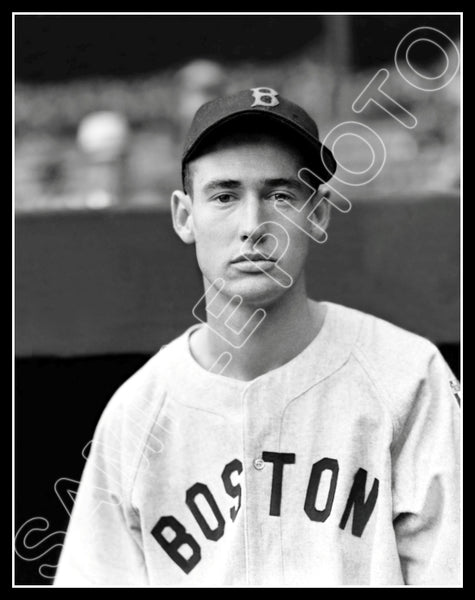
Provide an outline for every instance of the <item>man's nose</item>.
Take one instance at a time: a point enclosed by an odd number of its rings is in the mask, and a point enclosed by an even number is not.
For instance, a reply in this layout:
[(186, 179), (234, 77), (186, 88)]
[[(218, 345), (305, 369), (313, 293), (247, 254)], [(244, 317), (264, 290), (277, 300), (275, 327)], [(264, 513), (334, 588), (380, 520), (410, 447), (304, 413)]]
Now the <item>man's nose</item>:
[(259, 198), (257, 195), (252, 194), (245, 198), (245, 199), (242, 203), (242, 210), (240, 216), (240, 221), (239, 225), (240, 229), (240, 238), (242, 242), (248, 241), (253, 244), (265, 235), (267, 231), (267, 226), (264, 203)]

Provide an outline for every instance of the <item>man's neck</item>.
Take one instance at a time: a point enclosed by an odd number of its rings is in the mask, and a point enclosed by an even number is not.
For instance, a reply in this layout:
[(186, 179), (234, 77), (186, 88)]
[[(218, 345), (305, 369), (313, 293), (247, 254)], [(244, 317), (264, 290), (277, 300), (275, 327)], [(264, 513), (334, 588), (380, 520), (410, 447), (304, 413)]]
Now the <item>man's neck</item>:
[[(206, 369), (219, 372), (231, 354), (231, 360), (222, 372), (224, 376), (246, 381), (251, 380), (286, 363), (299, 354), (318, 334), (324, 319), (324, 307), (307, 299), (304, 279), (295, 284), (279, 301), (265, 308), (265, 312), (243, 303), (234, 311), (236, 307), (226, 306), (228, 299), (217, 296), (215, 291), (207, 289), (207, 309), (208, 323), (191, 337), (191, 350), (197, 361)], [(222, 353), (227, 353), (222, 361), (216, 362)]]

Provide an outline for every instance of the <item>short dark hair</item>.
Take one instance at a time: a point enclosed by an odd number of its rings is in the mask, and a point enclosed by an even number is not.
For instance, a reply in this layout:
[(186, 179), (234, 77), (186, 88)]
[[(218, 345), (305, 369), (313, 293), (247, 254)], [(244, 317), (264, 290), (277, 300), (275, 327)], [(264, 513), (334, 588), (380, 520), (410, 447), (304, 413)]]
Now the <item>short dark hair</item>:
[(218, 130), (207, 135), (183, 165), (182, 170), (182, 177), (183, 189), (186, 194), (191, 195), (193, 180), (192, 165), (193, 161), (206, 154), (229, 138), (235, 137), (244, 138), (265, 135), (277, 136), (298, 155), (299, 162), (304, 166), (310, 167), (315, 161), (315, 149), (309, 145), (307, 146), (301, 136), (292, 131), (288, 126), (282, 125), (273, 120), (259, 117), (258, 121), (253, 115), (246, 115), (221, 126)]

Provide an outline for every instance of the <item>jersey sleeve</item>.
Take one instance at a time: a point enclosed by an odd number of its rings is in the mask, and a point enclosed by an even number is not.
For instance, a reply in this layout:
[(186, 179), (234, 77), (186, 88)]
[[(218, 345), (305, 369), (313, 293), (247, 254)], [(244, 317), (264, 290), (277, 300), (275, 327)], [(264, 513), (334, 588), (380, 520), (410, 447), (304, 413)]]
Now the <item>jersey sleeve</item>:
[(430, 359), (426, 376), (419, 384), (412, 407), (401, 426), (393, 451), (393, 517), (399, 555), (405, 583), (409, 585), (427, 585), (460, 586), (460, 528), (460, 483), (459, 478), (460, 456), (459, 429), (459, 405), (456, 390), (456, 379), (436, 348)]
[(142, 418), (145, 412), (140, 407), (133, 412), (124, 409), (123, 397), (132, 394), (128, 404), (132, 405), (134, 390), (126, 387), (112, 398), (105, 410), (96, 429), (72, 512), (54, 583), (55, 586), (77, 587), (86, 586), (130, 586), (139, 587), (147, 585), (147, 575), (142, 547), (139, 516), (132, 505), (131, 492), (143, 442), (146, 437), (147, 427)]

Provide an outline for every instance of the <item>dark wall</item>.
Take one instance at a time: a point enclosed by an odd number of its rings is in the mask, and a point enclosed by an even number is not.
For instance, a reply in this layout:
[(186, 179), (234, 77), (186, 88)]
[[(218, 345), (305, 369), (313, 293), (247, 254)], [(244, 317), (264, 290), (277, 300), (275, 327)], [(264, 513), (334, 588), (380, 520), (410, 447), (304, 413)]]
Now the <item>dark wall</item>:
[[(144, 208), (62, 211), (18, 214), (16, 225), (16, 354), (22, 357), (55, 356), (82, 356), (137, 353), (150, 354), (195, 322), (191, 309), (203, 294), (193, 246), (185, 246), (172, 230), (170, 212), (151, 207)], [(355, 200), (349, 215), (334, 211), (326, 244), (313, 244), (307, 263), (308, 290), (311, 297), (346, 304), (379, 316), (440, 343), (457, 343), (459, 339), (459, 200), (456, 194), (432, 195), (422, 197), (395, 197)]]
[[(15, 367), (15, 529), (17, 533), (23, 524), (26, 531), (36, 526), (47, 530), (31, 533), (24, 542), (21, 530), (17, 539), (17, 554), (15, 558), (15, 579), (17, 584), (49, 585), (51, 580), (41, 575), (39, 570), (42, 565), (56, 566), (65, 533), (58, 533), (35, 548), (29, 549), (25, 546), (34, 546), (49, 535), (67, 530), (69, 515), (55, 491), (55, 483), (62, 478), (79, 481), (85, 461), (82, 451), (92, 438), (99, 417), (114, 391), (147, 360), (148, 356), (136, 355), (122, 355), (66, 359), (50, 358), (17, 360)], [(64, 484), (72, 491), (78, 486), (72, 482)], [(53, 568), (45, 571), (50, 574), (55, 573)], [(41, 524), (37, 517), (47, 520)], [(60, 493), (64, 499), (67, 495)]]

